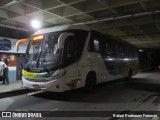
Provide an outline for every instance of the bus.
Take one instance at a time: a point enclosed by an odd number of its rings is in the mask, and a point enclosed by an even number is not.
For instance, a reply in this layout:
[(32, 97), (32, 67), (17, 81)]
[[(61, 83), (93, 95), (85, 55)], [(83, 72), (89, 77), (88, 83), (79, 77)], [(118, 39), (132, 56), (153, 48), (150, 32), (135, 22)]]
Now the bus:
[(1, 39), (0, 42), (0, 50), (7, 51), (11, 50), (11, 41), (7, 39)]
[(29, 43), (26, 52), (24, 64), (22, 72), (22, 79), (23, 87), (30, 89), (49, 91), (58, 92), (62, 92), (79, 88), (83, 87), (87, 90), (91, 90), (96, 84), (109, 81), (126, 77), (130, 77), (138, 72), (138, 52), (137, 48), (128, 43), (122, 41), (109, 35), (102, 34), (102, 33), (85, 26), (65, 25), (67, 26), (60, 26), (49, 28), (43, 29), (38, 31), (29, 39)]

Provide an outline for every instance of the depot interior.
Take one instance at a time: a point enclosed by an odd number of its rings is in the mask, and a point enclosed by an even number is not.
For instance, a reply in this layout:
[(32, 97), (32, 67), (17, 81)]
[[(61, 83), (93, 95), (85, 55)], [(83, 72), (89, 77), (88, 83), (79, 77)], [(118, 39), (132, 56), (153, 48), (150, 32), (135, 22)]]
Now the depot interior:
[[(70, 24), (75, 25), (85, 25), (100, 31), (106, 34), (110, 34), (119, 38), (123, 41), (125, 41), (135, 46), (139, 49), (139, 63), (141, 71), (152, 70), (156, 70), (160, 64), (160, 0), (0, 0), (0, 59), (7, 59), (10, 61), (9, 66), (9, 79), (12, 81), (21, 80), (20, 67), (21, 62), (24, 60), (25, 51), (20, 53), (15, 51), (15, 44), (19, 39), (28, 38), (34, 33), (37, 29), (32, 28), (31, 21), (36, 19), (36, 20), (40, 21), (41, 25), (39, 29), (62, 25)], [(11, 50), (3, 46), (4, 41), (9, 41), (11, 44)], [(25, 50), (27, 46), (23, 45), (21, 49)]]

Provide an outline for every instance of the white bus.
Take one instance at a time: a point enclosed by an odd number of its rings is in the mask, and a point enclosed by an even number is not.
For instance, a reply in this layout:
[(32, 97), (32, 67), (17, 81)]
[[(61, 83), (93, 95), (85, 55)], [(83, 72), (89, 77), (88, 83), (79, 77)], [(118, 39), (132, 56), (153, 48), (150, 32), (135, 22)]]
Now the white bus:
[(26, 51), (24, 66), (22, 72), (22, 77), (23, 87), (30, 89), (42, 90), (49, 91), (58, 92), (62, 92), (79, 88), (84, 87), (89, 90), (93, 88), (94, 85), (99, 83), (113, 80), (125, 77), (130, 77), (137, 72), (138, 68), (138, 59), (137, 48), (127, 43), (121, 41), (112, 37), (93, 30), (85, 26), (71, 26), (67, 25), (67, 26), (54, 27), (40, 30), (34, 34), (32, 38), (29, 40), (29, 44)]

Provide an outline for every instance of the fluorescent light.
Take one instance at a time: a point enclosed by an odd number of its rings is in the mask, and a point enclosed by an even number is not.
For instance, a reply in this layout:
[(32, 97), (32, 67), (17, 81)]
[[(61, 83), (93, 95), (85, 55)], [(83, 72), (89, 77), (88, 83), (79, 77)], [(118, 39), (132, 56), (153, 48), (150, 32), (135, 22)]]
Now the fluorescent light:
[(125, 58), (124, 61), (127, 61), (131, 59)]
[(31, 22), (31, 26), (36, 29), (40, 28), (41, 26), (41, 25), (40, 21), (36, 20), (32, 20)]
[(140, 49), (139, 52), (143, 52), (144, 51)]

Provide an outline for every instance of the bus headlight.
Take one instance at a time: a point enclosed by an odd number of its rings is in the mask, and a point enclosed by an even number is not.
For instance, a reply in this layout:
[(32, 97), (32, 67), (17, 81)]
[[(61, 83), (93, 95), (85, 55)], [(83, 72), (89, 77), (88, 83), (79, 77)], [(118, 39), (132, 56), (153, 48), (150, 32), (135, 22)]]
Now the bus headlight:
[(45, 80), (50, 81), (56, 79), (58, 79), (64, 76), (65, 74), (65, 72), (61, 72), (63, 73), (60, 73), (52, 75), (48, 78)]

